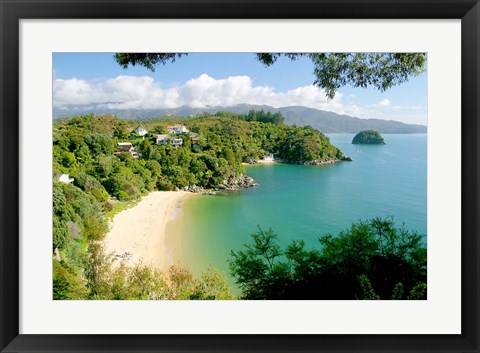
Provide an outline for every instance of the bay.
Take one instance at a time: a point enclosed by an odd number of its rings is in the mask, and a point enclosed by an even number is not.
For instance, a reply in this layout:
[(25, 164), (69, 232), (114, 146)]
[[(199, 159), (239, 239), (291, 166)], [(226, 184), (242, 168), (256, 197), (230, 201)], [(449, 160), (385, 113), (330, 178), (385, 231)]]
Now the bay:
[(259, 187), (239, 191), (219, 193), (215, 196), (192, 197), (184, 203), (182, 219), (182, 242), (181, 256), (184, 266), (196, 274), (208, 269), (209, 265), (228, 273), (228, 261), (231, 250), (239, 250), (250, 238), (250, 234), (261, 228), (265, 230), (272, 228), (278, 235), (280, 245), (286, 246), (293, 240), (304, 240), (308, 248), (319, 247), (318, 237), (326, 233), (337, 234), (348, 227), (354, 222), (375, 217), (393, 217), (397, 225), (405, 224), (406, 228), (427, 234), (427, 134), (397, 135), (383, 135), (387, 145), (352, 145), (353, 134), (329, 134), (332, 143), (353, 159), (353, 162), (342, 162), (324, 166), (305, 166), (281, 164), (269, 164), (246, 167), (246, 173), (255, 179)]

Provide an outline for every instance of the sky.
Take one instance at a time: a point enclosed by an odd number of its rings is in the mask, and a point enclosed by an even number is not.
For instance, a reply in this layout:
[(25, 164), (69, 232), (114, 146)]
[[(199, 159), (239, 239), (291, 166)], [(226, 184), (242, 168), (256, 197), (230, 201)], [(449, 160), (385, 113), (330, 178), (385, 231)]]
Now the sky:
[(267, 67), (258, 61), (253, 53), (193, 53), (179, 59), (174, 63), (158, 66), (154, 72), (139, 66), (124, 69), (115, 62), (113, 53), (53, 53), (53, 105), (57, 108), (64, 108), (74, 106), (83, 106), (113, 109), (149, 109), (172, 108), (187, 106), (198, 108), (217, 106), (231, 106), (243, 103), (265, 105), (280, 107), (297, 105), (330, 111), (362, 118), (373, 118), (427, 125), (427, 73), (412, 78), (407, 82), (383, 92), (370, 88), (363, 89), (346, 86), (338, 89), (334, 99), (328, 100), (321, 88), (313, 85), (314, 79), (312, 63), (307, 59), (292, 61), (281, 57), (274, 65)]

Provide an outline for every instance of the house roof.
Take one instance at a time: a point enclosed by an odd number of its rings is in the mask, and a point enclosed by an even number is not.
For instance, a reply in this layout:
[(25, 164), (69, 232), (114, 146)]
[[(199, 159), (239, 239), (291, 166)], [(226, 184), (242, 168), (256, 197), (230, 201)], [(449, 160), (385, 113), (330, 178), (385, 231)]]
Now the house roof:
[(122, 151), (129, 152), (131, 148), (132, 148), (134, 147), (130, 144), (131, 145), (121, 145), (119, 150)]
[(167, 126), (167, 129), (181, 128), (185, 128), (185, 125), (180, 124), (176, 124), (176, 125)]
[(118, 146), (132, 146), (132, 143), (130, 142), (118, 142)]
[(160, 134), (156, 136), (157, 140), (165, 139), (169, 137), (169, 135), (167, 134)]
[(55, 177), (56, 179), (60, 179), (60, 178), (65, 176), (65, 177), (69, 178), (69, 174), (56, 174)]
[(74, 180), (74, 178), (70, 178), (69, 175), (70, 174), (59, 174), (55, 176), (55, 179), (61, 182), (66, 183), (72, 183)]

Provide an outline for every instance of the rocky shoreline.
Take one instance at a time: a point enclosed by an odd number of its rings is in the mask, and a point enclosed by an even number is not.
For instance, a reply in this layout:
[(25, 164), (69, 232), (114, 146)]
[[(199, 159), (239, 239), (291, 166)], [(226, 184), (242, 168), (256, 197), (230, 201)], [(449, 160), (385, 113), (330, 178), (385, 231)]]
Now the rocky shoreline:
[[(340, 158), (328, 158), (320, 160), (302, 161), (294, 161), (294, 162), (283, 160), (277, 159), (273, 161), (275, 162), (288, 164), (299, 165), (325, 165), (332, 164), (337, 162), (346, 161), (353, 161), (351, 157), (345, 156), (344, 156)], [(249, 165), (254, 165), (259, 164), (259, 161), (252, 159), (251, 160), (244, 163), (244, 164)]]
[[(206, 195), (215, 195), (217, 191), (230, 190), (239, 190), (258, 186), (259, 184), (255, 182), (255, 180), (246, 174), (242, 174), (237, 177), (230, 180), (225, 180), (220, 184), (213, 188), (205, 188), (200, 186), (194, 185), (188, 186), (181, 188), (176, 188), (175, 191), (185, 191), (195, 193), (200, 193)], [(302, 162), (302, 161), (291, 163), (288, 164), (305, 165), (327, 165), (342, 161), (352, 161), (351, 157), (344, 156), (339, 159), (337, 158), (329, 158), (321, 160), (306, 161)], [(253, 165), (258, 163), (257, 161), (252, 159), (251, 163), (247, 163)], [(276, 160), (276, 162), (280, 162), (289, 163), (285, 161)]]
[(229, 181), (225, 180), (224, 179), (223, 183), (217, 186), (216, 189), (221, 190), (236, 190), (258, 186), (258, 185), (254, 180), (254, 179), (245, 174), (241, 174), (240, 176)]
[(194, 185), (184, 187), (180, 189), (176, 187), (176, 191), (185, 191), (195, 193), (200, 193), (206, 195), (215, 195), (217, 191), (230, 190), (238, 190), (258, 186), (254, 179), (245, 174), (241, 174), (239, 177), (229, 180), (225, 180), (220, 184), (213, 188), (209, 189), (200, 186)]
[(326, 165), (333, 164), (337, 162), (346, 161), (351, 161), (353, 160), (349, 157), (343, 156), (345, 157), (339, 158), (341, 159), (335, 158), (328, 158), (320, 160), (304, 161), (303, 163), (302, 161), (295, 163), (291, 163), (293, 164), (306, 165)]

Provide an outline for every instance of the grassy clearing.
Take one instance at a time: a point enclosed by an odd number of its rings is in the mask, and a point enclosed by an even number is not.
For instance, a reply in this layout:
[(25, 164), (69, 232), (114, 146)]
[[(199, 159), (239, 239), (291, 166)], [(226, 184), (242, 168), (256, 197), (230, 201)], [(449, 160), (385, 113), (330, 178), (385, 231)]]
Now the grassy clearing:
[(140, 200), (139, 198), (138, 200), (120, 201), (114, 201), (113, 205), (113, 209), (105, 214), (105, 218), (108, 222), (112, 221), (115, 215), (120, 212), (127, 209), (132, 207), (137, 204)]

